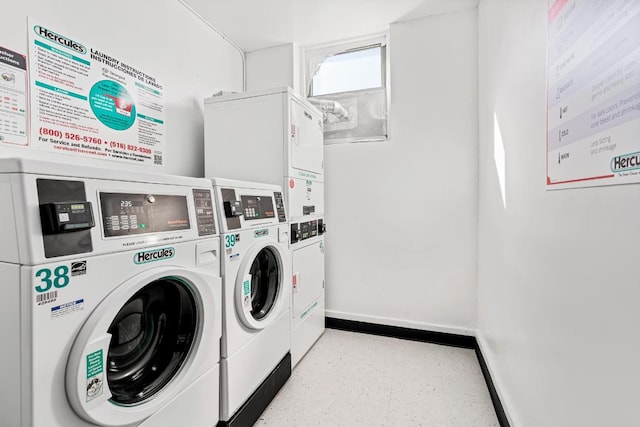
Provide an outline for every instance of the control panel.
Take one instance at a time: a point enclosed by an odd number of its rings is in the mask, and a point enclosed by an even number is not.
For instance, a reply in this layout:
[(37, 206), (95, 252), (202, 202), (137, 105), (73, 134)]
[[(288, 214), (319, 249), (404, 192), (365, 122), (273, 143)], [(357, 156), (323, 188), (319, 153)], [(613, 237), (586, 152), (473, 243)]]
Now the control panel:
[[(113, 193), (101, 192), (99, 195), (101, 207), (104, 236), (109, 237), (125, 236), (161, 232), (170, 231), (187, 230), (191, 228), (187, 201), (187, 197), (182, 195), (160, 195), (129, 193)], [(208, 214), (213, 222), (213, 209)], [(205, 215), (204, 210), (200, 217), (200, 221), (203, 221)]]
[(93, 252), (93, 244), (91, 236), (91, 229), (95, 224), (92, 203), (88, 201), (84, 180), (64, 180), (41, 178), (37, 178), (36, 182), (42, 231), (42, 240), (45, 257), (49, 258)]
[(85, 230), (94, 227), (94, 222), (91, 202), (86, 201), (80, 202), (57, 202), (41, 204), (40, 206), (41, 222), (44, 235), (52, 235), (67, 232)]
[(301, 241), (324, 234), (326, 231), (326, 227), (322, 218), (321, 219), (303, 222), (294, 222), (290, 224), (290, 235), (291, 243), (295, 243)]
[(193, 189), (194, 204), (196, 211), (196, 218), (199, 236), (213, 235), (217, 231), (215, 230), (214, 207), (211, 191), (207, 189)]
[(265, 225), (275, 225), (287, 222), (286, 209), (282, 192), (273, 185), (254, 183), (257, 187), (246, 188), (242, 187), (236, 188), (219, 186), (214, 182), (216, 191), (220, 198), (221, 208), (220, 213), (223, 217), (222, 232)]
[(276, 205), (276, 209), (278, 217), (280, 223), (285, 222), (286, 222), (286, 215), (284, 202), (283, 200), (283, 196), (281, 192), (274, 192), (274, 197)]
[(237, 200), (232, 200), (230, 201), (224, 201), (224, 209), (226, 218), (238, 217), (244, 214), (242, 207), (242, 203)]
[[(218, 231), (216, 220), (217, 211), (211, 182), (205, 179), (158, 176), (158, 182), (153, 181), (147, 173), (143, 175), (144, 180), (136, 181), (136, 174), (131, 173), (119, 180), (102, 178), (113, 174), (109, 170), (95, 173), (99, 178), (82, 178), (54, 179), (24, 171), (25, 178), (18, 183), (22, 186), (35, 185), (37, 204), (33, 212), (30, 207), (26, 215), (38, 215), (39, 228), (31, 230), (30, 259), (41, 259), (42, 254), (46, 259), (89, 253), (108, 253), (139, 246), (171, 241), (183, 241), (213, 237)], [(23, 167), (46, 167), (44, 161), (42, 165), (25, 163)], [(31, 189), (26, 186), (25, 195), (32, 198)], [(93, 171), (86, 169), (87, 174)]]
[(256, 220), (275, 217), (275, 213), (273, 203), (273, 199), (270, 197), (241, 195), (241, 201), (244, 218), (247, 221)]

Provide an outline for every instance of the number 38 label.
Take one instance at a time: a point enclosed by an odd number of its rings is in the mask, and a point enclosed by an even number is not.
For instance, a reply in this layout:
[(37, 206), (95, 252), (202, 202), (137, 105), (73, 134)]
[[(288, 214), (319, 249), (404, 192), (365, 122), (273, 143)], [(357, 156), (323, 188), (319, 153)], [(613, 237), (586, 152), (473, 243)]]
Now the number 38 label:
[(35, 288), (36, 292), (40, 293), (47, 292), (53, 288), (59, 289), (67, 286), (70, 282), (69, 271), (69, 267), (65, 265), (59, 265), (53, 269), (45, 268), (40, 269), (35, 273), (35, 277), (40, 281)]

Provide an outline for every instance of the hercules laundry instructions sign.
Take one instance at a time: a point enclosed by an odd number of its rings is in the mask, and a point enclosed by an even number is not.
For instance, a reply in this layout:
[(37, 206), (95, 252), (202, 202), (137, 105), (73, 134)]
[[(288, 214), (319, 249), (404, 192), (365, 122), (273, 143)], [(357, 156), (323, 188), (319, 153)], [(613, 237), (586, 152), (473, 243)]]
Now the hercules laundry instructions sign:
[(608, 185), (640, 182), (640, 0), (553, 0), (549, 2), (548, 19), (547, 80), (547, 189)]
[(65, 31), (29, 19), (29, 42), (31, 93), (31, 141), (34, 148), (81, 156), (152, 165), (162, 165), (165, 148), (165, 111), (163, 86), (153, 75), (138, 68), (123, 59), (92, 46)]

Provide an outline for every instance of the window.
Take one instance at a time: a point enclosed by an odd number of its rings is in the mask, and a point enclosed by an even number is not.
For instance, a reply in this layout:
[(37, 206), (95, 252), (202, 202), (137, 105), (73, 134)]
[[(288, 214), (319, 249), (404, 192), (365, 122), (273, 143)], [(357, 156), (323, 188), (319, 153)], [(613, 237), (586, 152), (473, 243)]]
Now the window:
[(329, 45), (312, 47), (304, 49), (305, 65), (305, 85), (307, 98), (324, 112), (324, 130), (325, 144), (352, 142), (383, 141), (388, 140), (388, 95), (389, 91), (388, 78), (388, 63), (387, 36), (386, 34), (373, 37)]
[(311, 82), (311, 96), (317, 96), (366, 89), (379, 88), (384, 86), (382, 81), (383, 75), (383, 69), (381, 60), (383, 47), (379, 46), (365, 47), (329, 56), (320, 64)]

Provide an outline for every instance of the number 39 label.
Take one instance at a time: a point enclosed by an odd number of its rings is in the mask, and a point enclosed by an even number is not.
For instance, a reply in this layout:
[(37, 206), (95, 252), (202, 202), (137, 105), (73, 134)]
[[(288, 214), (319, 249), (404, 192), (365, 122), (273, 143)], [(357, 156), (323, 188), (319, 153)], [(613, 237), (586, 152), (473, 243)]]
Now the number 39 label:
[(48, 268), (42, 268), (35, 273), (35, 277), (41, 281), (35, 288), (36, 292), (40, 293), (49, 291), (52, 287), (58, 289), (66, 287), (70, 283), (69, 271), (69, 267), (65, 265), (61, 265), (56, 267), (52, 270)]
[(225, 247), (227, 248), (234, 247), (236, 243), (236, 236), (234, 235), (226, 235), (225, 238)]

